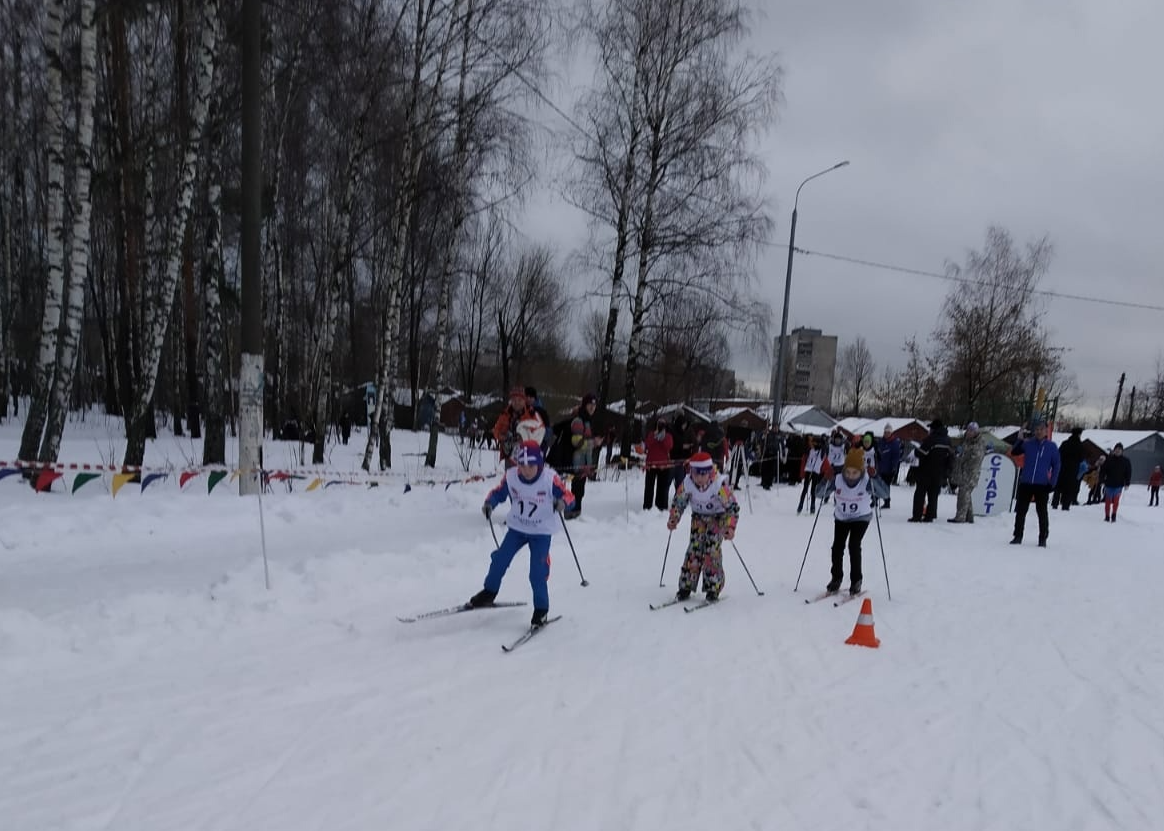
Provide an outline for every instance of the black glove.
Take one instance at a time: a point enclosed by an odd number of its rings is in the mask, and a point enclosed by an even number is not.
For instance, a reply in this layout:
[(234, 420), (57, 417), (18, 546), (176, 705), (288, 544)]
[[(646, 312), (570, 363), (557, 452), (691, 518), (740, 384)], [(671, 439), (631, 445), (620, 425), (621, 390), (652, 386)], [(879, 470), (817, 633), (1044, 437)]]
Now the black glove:
[(554, 500), (553, 505), (554, 511), (562, 515), (565, 512), (566, 504), (563, 498), (558, 498)]
[(487, 520), (491, 520), (491, 515), (493, 511), (493, 507), (486, 502), (482, 507), (482, 512), (484, 516)]

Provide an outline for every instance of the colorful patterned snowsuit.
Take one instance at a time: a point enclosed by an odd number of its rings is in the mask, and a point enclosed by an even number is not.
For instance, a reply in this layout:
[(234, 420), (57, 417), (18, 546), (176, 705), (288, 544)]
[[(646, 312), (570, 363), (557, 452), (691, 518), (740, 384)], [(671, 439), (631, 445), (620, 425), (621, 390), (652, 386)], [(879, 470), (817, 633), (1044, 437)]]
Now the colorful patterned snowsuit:
[(717, 473), (703, 491), (699, 490), (689, 475), (685, 477), (674, 495), (670, 509), (670, 520), (677, 523), (688, 506), (692, 509), (689, 544), (680, 577), (679, 590), (695, 591), (702, 572), (703, 580), (702, 591), (718, 596), (726, 583), (722, 563), (722, 540), (727, 529), (736, 527), (740, 510), (726, 476)]

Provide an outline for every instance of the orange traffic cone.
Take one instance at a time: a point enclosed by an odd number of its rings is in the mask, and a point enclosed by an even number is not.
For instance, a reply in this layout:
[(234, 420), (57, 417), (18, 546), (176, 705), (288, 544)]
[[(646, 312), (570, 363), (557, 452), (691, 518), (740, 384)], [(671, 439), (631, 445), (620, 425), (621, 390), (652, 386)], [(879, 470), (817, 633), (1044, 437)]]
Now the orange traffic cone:
[(865, 598), (856, 624), (850, 637), (846, 640), (845, 644), (859, 645), (874, 648), (879, 647), (880, 641), (875, 634), (871, 598)]

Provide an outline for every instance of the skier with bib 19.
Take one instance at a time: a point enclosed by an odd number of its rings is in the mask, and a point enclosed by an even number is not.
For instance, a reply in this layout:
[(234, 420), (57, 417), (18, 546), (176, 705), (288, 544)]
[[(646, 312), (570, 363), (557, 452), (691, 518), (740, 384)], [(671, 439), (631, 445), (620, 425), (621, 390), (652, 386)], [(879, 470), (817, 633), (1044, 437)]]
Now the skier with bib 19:
[(847, 543), (850, 561), (850, 593), (854, 595), (861, 593), (863, 576), (861, 543), (873, 515), (872, 497), (887, 498), (888, 489), (880, 478), (870, 477), (866, 464), (867, 460), (864, 451), (856, 448), (848, 451), (841, 471), (821, 484), (822, 496), (834, 494), (834, 537), (831, 552), (831, 577), (826, 589), (830, 594), (839, 591), (844, 575), (844, 555)]

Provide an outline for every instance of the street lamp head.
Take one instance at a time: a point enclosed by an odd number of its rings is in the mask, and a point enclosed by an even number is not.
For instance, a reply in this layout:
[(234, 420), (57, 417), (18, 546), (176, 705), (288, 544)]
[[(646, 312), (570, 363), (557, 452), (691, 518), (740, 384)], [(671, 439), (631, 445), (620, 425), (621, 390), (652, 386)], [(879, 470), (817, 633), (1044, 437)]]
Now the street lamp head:
[(794, 200), (794, 216), (798, 203), (800, 190), (810, 181), (842, 167), (849, 165), (849, 160), (844, 160), (830, 167), (808, 177), (800, 183), (796, 191), (796, 196)]

